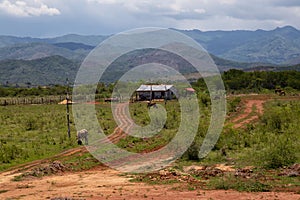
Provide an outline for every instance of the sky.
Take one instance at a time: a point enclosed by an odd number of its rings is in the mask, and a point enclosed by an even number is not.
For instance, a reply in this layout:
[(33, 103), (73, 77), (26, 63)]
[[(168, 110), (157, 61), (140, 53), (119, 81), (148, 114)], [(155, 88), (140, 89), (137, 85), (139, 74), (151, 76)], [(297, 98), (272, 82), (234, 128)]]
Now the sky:
[(72, 33), (86, 35), (109, 35), (136, 28), (149, 27), (175, 28), (188, 30), (197, 29), (204, 31), (215, 30), (254, 30), (259, 29), (270, 30), (288, 25), (294, 26), (295, 28), (300, 29), (300, 0), (253, 0), (249, 1), (243, 0), (0, 0), (0, 35), (28, 36), (35, 37), (53, 37)]

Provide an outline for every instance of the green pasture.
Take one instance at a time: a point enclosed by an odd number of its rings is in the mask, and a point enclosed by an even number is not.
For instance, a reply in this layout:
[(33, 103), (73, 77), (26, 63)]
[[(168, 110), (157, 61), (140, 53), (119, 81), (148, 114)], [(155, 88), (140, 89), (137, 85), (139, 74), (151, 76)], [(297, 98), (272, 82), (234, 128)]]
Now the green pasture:
[[(204, 99), (208, 98), (204, 94), (199, 102), (201, 112), (200, 123), (194, 142), (179, 162), (184, 163), (189, 163), (191, 159), (201, 164), (232, 163), (237, 166), (245, 166), (252, 165), (265, 168), (277, 168), (290, 165), (294, 163), (300, 162), (300, 101), (277, 100), (270, 101), (266, 104), (264, 115), (260, 117), (259, 121), (256, 125), (250, 124), (245, 129), (234, 129), (230, 123), (226, 123), (218, 142), (211, 153), (203, 159), (197, 158), (197, 153), (204, 139), (210, 120), (210, 103)], [(68, 149), (78, 146), (76, 140), (76, 132), (71, 112), (71, 139), (67, 137), (66, 114), (66, 109), (64, 105), (56, 105), (26, 105), (0, 106), (0, 170), (6, 169), (11, 166), (22, 163), (51, 156)], [(161, 106), (165, 106), (168, 113), (168, 118), (161, 132), (147, 140), (130, 137), (121, 140), (118, 144), (118, 146), (132, 152), (142, 152), (146, 150), (156, 149), (165, 145), (173, 138), (177, 131), (180, 123), (180, 108), (177, 101), (170, 101), (165, 105), (160, 102)], [(96, 105), (97, 115), (99, 121), (102, 128), (106, 134), (112, 133), (116, 126), (112, 116), (110, 104)], [(130, 105), (130, 114), (137, 124), (145, 127), (150, 121), (148, 110), (145, 103), (134, 103)], [(240, 100), (233, 99), (228, 101), (229, 112), (235, 112), (235, 107), (239, 105)]]

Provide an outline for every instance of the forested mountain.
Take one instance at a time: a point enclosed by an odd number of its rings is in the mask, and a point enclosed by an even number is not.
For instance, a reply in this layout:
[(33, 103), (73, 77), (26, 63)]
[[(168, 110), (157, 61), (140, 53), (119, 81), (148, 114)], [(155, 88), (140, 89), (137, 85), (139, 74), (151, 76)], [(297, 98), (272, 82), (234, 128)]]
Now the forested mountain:
[(300, 31), (290, 26), (288, 26), (281, 28), (277, 28), (270, 31), (261, 30), (251, 31), (213, 31), (203, 32), (198, 30), (184, 31), (180, 31), (191, 37), (201, 44), (202, 44), (205, 49), (212, 54), (225, 59), (238, 61), (241, 62), (256, 62), (278, 64), (295, 64), (296, 59), (300, 60)]
[[(0, 76), (1, 84), (6, 84), (6, 82), (13, 84), (24, 84), (29, 83), (36, 85), (60, 84), (64, 82), (66, 78), (73, 80), (82, 61), (92, 49), (109, 36), (84, 36), (73, 34), (63, 36), (52, 38), (38, 38), (24, 37), (0, 36)], [(193, 38), (207, 50), (221, 71), (225, 71), (233, 68), (251, 71), (256, 70), (282, 71), (283, 70), (293, 69), (298, 70), (300, 61), (300, 31), (290, 26), (288, 26), (268, 31), (263, 30), (249, 31), (209, 31), (205, 32), (198, 30), (178, 30), (181, 32)], [(105, 82), (113, 81), (118, 76), (115, 74), (121, 74), (132, 67), (149, 62), (157, 55), (156, 59), (163, 64), (172, 66), (184, 73), (189, 73), (193, 72), (183, 60), (176, 60), (175, 57), (161, 52), (150, 52), (140, 51), (139, 53), (135, 52), (126, 55), (115, 61), (111, 71), (106, 72)], [(142, 54), (145, 59), (140, 59)], [(288, 68), (283, 68), (287, 66), (293, 66)]]
[(52, 56), (57, 55), (64, 57), (71, 60), (78, 61), (82, 61), (87, 55), (87, 54), (95, 47), (86, 45), (79, 43), (58, 43), (54, 44), (42, 43), (30, 43), (26, 44), (20, 44), (8, 47), (0, 48), (0, 60), (6, 60), (10, 59), (21, 60), (31, 60), (48, 57)]
[(52, 56), (48, 57), (34, 60), (8, 60), (0, 62), (0, 75), (1, 85), (13, 86), (17, 85), (22, 86), (28, 85), (33, 86), (41, 85), (62, 84), (66, 84), (66, 77), (73, 81), (76, 75), (77, 71), (79, 67), (79, 63), (77, 63), (60, 56)]
[[(2, 72), (0, 75), (1, 84), (3, 85), (7, 82), (11, 84), (26, 85), (27, 83), (31, 83), (31, 85), (38, 85), (61, 84), (65, 83), (66, 78), (69, 78), (72, 83), (82, 61), (78, 60), (66, 59), (69, 55), (72, 59), (72, 54), (66, 55), (64, 52), (65, 57), (58, 55), (43, 57), (34, 60), (14, 59), (4, 60), (0, 61), (0, 71)], [(186, 61), (182, 58), (164, 51), (156, 50), (139, 50), (131, 52), (120, 57), (112, 63), (103, 75), (101, 81), (107, 83), (117, 81), (123, 74), (137, 66), (155, 62), (158, 63), (169, 66), (177, 70), (182, 74), (190, 74), (196, 72), (194, 68)], [(221, 72), (232, 68), (241, 69), (254, 67), (260, 65), (259, 63), (241, 63), (222, 59), (212, 55), (212, 57)], [(153, 76), (159, 76), (162, 72), (158, 70), (152, 70)], [(166, 69), (164, 73), (171, 74), (171, 72)], [(143, 78), (141, 73), (139, 77), (135, 78)], [(44, 47), (41, 52), (46, 50)], [(47, 52), (56, 52), (50, 50)], [(166, 76), (166, 74), (162, 74), (162, 76)], [(58, 47), (57, 52), (60, 52)], [(30, 51), (26, 52), (30, 54)], [(44, 55), (40, 53), (39, 55)]]
[[(290, 26), (286, 26), (281, 28), (277, 28), (269, 31), (264, 30), (248, 31), (243, 30), (229, 31), (208, 31), (204, 32), (199, 30), (177, 30), (193, 38), (199, 43), (210, 53), (218, 57), (239, 62), (282, 64), (297, 64), (300, 59), (300, 31)], [(9, 51), (4, 48), (11, 48), (16, 45), (35, 43), (51, 44), (62, 43), (76, 43), (80, 45), (86, 45), (92, 47), (96, 46), (108, 37), (100, 35), (96, 36), (84, 36), (73, 34), (51, 38), (40, 38), (4, 36), (0, 36), (0, 47), (2, 47), (1, 51)], [(6, 59), (3, 55), (1, 59)]]

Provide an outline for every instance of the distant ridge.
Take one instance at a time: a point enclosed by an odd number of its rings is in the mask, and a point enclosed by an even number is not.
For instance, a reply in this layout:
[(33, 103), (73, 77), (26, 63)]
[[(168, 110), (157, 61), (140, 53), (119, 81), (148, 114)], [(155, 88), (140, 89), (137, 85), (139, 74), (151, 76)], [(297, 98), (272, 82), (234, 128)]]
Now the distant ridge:
[(63, 43), (58, 43), (52, 44), (55, 46), (68, 49), (73, 51), (76, 50), (80, 49), (85, 50), (91, 50), (95, 48), (95, 46), (92, 46), (80, 43), (70, 42), (65, 42)]
[(87, 45), (79, 43), (68, 42), (66, 43), (56, 43), (52, 44), (48, 43), (30, 43), (18, 44), (8, 47), (0, 48), (0, 60), (14, 59), (19, 60), (17, 59), (24, 60), (31, 60), (57, 55), (61, 56), (74, 61), (79, 61), (83, 60), (94, 47)]
[[(265, 30), (259, 29), (255, 31), (244, 30), (226, 31), (211, 31), (189, 30), (177, 30), (189, 36), (194, 39), (199, 43), (210, 53), (224, 59), (247, 63), (260, 63), (283, 64), (298, 64), (300, 61), (300, 31), (291, 26), (286, 26), (284, 27), (278, 27), (273, 30)], [(96, 35), (85, 36), (74, 34), (69, 34), (67, 35), (51, 38), (38, 38), (24, 37), (0, 36), (0, 48), (2, 47), (1, 51), (11, 47), (15, 45), (35, 43), (56, 44), (69, 44), (73, 43), (85, 45), (92, 47), (92, 46), (96, 46), (110, 36)], [(75, 49), (69, 46), (68, 50), (73, 50)], [(83, 48), (86, 50), (91, 48)]]
[(191, 37), (201, 44), (209, 53), (225, 59), (241, 62), (254, 62), (278, 64), (296, 64), (291, 62), (300, 56), (300, 31), (291, 26), (284, 26), (286, 27), (277, 28), (273, 30), (267, 31), (261, 29), (254, 31), (237, 30), (235, 31), (210, 31), (204, 32), (197, 30), (177, 30)]
[[(58, 84), (64, 83), (66, 78), (73, 80), (81, 63), (94, 47), (110, 36), (97, 35), (85, 36), (75, 34), (70, 34), (52, 38), (15, 37), (13, 36), (0, 36), (0, 76), (1, 84), (8, 82), (14, 84), (24, 84), (28, 82), (39, 85)], [(191, 37), (205, 48), (210, 54), (212, 58), (221, 71), (225, 71), (233, 68), (244, 70), (269, 70), (273, 71), (282, 70), (299, 70), (300, 58), (300, 31), (290, 25), (283, 27), (279, 27), (273, 30), (263, 30), (259, 29), (255, 31), (242, 30), (226, 31), (177, 30)], [(185, 62), (178, 60), (174, 60), (174, 57), (163, 54), (157, 54), (157, 52), (148, 52), (142, 51), (137, 54), (131, 53), (131, 58), (127, 56), (123, 57), (115, 62), (115, 69), (106, 73), (105, 81), (110, 82), (115, 80), (116, 74), (120, 75), (126, 69), (130, 69), (139, 64), (143, 64), (151, 61), (151, 56), (158, 56), (157, 58), (166, 65), (173, 65), (185, 73), (193, 73)], [(137, 60), (144, 56), (143, 60)]]
[(276, 72), (281, 71), (300, 71), (300, 64), (296, 65), (288, 66), (259, 66), (247, 68), (242, 71), (272, 71)]
[(50, 44), (59, 43), (70, 43), (68, 42), (75, 43), (80, 43), (91, 46), (96, 46), (104, 40), (110, 36), (101, 36), (103, 35), (96, 36), (94, 35), (86, 36), (74, 34), (69, 34), (67, 35), (50, 38), (38, 38), (26, 37), (6, 36), (0, 36), (0, 48), (3, 47), (12, 46), (18, 44), (39, 43), (46, 43)]
[[(0, 61), (0, 85), (5, 85), (16, 86), (14, 85), (25, 86), (28, 82), (32, 86), (42, 85), (65, 84), (66, 77), (70, 80), (70, 84), (74, 81), (81, 62), (79, 61), (74, 61), (58, 55), (50, 56), (32, 60), (20, 60), (12, 59)], [(173, 61), (172, 56), (163, 53), (151, 52), (146, 53), (145, 57), (140, 57), (138, 53), (134, 52), (127, 56), (123, 56), (116, 60), (102, 76), (101, 82), (109, 83), (117, 81), (126, 71), (144, 63), (148, 63), (152, 60), (151, 56), (155, 56), (162, 63), (169, 66), (172, 66), (178, 70), (183, 74), (193, 74), (195, 71), (183, 60), (179, 60)], [(226, 71), (233, 68), (236, 69), (248, 71), (260, 70), (266, 71), (291, 70), (295, 69), (292, 67), (285, 67), (278, 68), (280, 67), (272, 65), (264, 66), (259, 63), (240, 63), (219, 58), (212, 55), (212, 56), (220, 71)], [(295, 66), (296, 70), (300, 70), (300, 66)]]

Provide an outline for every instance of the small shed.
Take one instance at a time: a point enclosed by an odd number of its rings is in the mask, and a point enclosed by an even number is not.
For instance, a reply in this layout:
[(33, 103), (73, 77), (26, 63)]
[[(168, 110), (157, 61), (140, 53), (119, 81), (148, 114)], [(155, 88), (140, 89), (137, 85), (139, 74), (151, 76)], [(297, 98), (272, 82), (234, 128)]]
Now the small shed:
[(196, 94), (196, 93), (195, 89), (191, 88), (185, 88), (185, 95), (184, 93), (185, 97), (189, 97), (195, 94)]
[(165, 85), (161, 84), (163, 85), (141, 85), (136, 91), (136, 100), (141, 101), (149, 100), (148, 101), (159, 99), (171, 100), (173, 98), (175, 89), (173, 85)]
[[(66, 105), (67, 104), (67, 100), (66, 99), (62, 101), (57, 104)], [(70, 100), (68, 100), (68, 104), (74, 104), (74, 102)]]
[(195, 93), (195, 90), (192, 88), (185, 88), (186, 91), (190, 93)]

